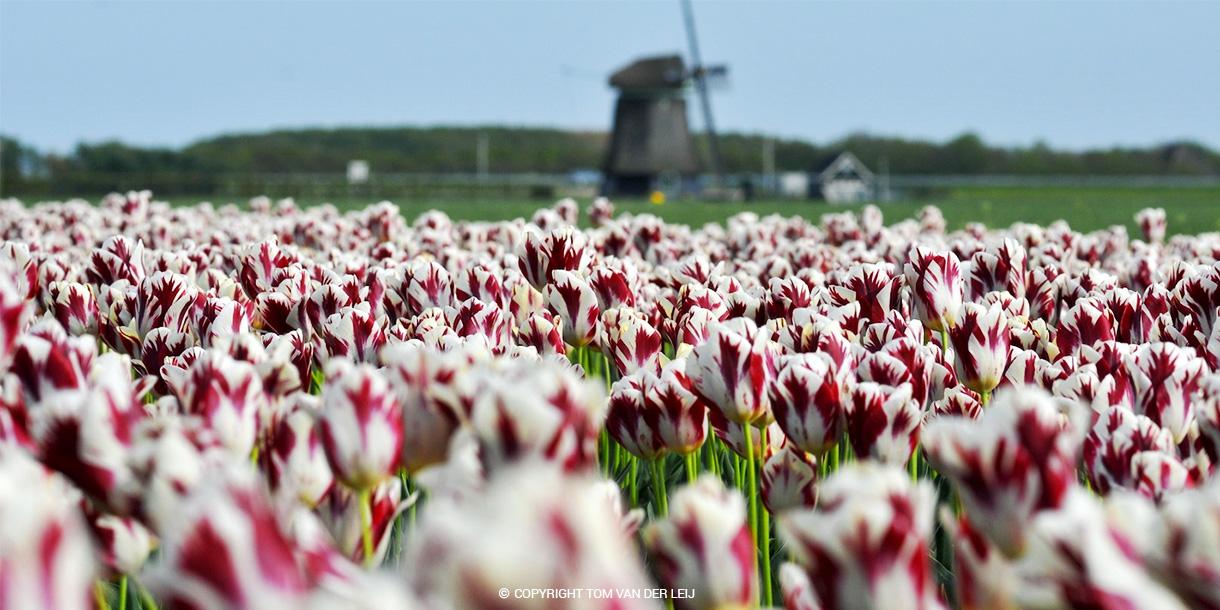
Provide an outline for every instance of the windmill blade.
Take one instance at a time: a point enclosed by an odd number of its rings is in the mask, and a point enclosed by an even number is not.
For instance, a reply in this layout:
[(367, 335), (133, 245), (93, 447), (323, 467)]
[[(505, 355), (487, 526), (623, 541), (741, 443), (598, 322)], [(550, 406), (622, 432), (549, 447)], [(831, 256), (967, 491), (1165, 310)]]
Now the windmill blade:
[(718, 178), (721, 172), (721, 159), (708, 90), (707, 72), (703, 65), (699, 49), (691, 0), (681, 0), (683, 11), (685, 28), (692, 61), (692, 72), (696, 88), (699, 95), (702, 112), (708, 137), (710, 162), (712, 174)]

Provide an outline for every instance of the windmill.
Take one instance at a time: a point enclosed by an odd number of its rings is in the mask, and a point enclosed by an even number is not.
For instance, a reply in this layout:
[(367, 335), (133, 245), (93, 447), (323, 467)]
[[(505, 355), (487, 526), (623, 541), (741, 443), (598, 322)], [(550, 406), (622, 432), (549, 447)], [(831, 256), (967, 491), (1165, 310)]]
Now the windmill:
[(695, 177), (702, 168), (687, 119), (686, 92), (692, 85), (698, 94), (708, 138), (707, 169), (718, 178), (721, 168), (720, 153), (711, 111), (709, 88), (727, 77), (725, 66), (705, 66), (701, 59), (689, 0), (683, 0), (684, 21), (693, 64), (689, 69), (681, 56), (676, 54), (641, 58), (614, 72), (608, 82), (620, 92), (615, 107), (613, 128), (603, 169), (605, 177), (603, 192), (616, 195), (643, 195), (655, 190), (673, 190), (675, 180), (680, 184)]
[(727, 81), (727, 67), (723, 65), (707, 66), (703, 64), (699, 48), (691, 0), (680, 0), (683, 9), (684, 23), (690, 56), (692, 61), (691, 76), (699, 97), (708, 141), (711, 173), (718, 179), (722, 170), (718, 139), (711, 107), (709, 92), (709, 86)]

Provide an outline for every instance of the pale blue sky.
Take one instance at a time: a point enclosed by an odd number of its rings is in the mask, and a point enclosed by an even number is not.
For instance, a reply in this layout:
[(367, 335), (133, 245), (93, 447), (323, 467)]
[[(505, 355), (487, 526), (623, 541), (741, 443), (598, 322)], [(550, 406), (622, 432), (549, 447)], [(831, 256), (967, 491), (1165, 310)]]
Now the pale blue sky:
[[(0, 130), (43, 148), (66, 151), (79, 140), (118, 138), (141, 144), (177, 145), (228, 131), (308, 126), (501, 123), (606, 129), (614, 99), (604, 75), (637, 55), (685, 49), (679, 2), (451, 2), (355, 3), (281, 2), (27, 2), (0, 0)], [(968, 129), (1003, 144), (1025, 144), (1041, 139), (1066, 148), (1153, 143), (1188, 137), (1220, 148), (1220, 2), (782, 2), (695, 2), (704, 58), (730, 64), (732, 85), (714, 96), (720, 126), (824, 141), (854, 131), (944, 139)]]

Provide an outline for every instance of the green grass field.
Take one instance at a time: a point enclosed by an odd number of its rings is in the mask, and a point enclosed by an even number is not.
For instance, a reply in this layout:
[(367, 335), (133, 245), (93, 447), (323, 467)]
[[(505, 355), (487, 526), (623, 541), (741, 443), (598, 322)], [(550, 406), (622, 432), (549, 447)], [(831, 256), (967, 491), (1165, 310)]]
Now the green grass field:
[[(944, 196), (924, 201), (887, 203), (881, 206), (888, 223), (913, 216), (923, 206), (931, 204), (941, 208), (951, 229), (960, 228), (969, 222), (981, 222), (990, 227), (1006, 227), (1018, 221), (1045, 225), (1063, 218), (1076, 230), (1091, 231), (1118, 224), (1137, 234), (1134, 215), (1144, 207), (1162, 207), (1167, 211), (1169, 232), (1191, 234), (1220, 230), (1220, 187), (1172, 188), (1060, 187), (963, 187), (951, 190)], [(658, 205), (636, 200), (615, 201), (618, 212), (652, 213), (670, 222), (699, 226), (709, 222), (722, 222), (731, 215), (746, 210), (760, 214), (800, 215), (816, 221), (825, 213), (860, 209), (858, 205), (838, 206), (806, 201), (760, 201), (749, 203), (723, 203), (677, 200)], [(425, 211), (439, 208), (456, 220), (492, 220), (528, 217), (538, 208), (548, 204), (543, 201), (487, 201), (469, 202), (414, 200), (397, 200), (403, 215), (410, 219)], [(367, 200), (333, 201), (340, 209), (352, 209), (373, 203)], [(171, 203), (196, 203), (200, 198), (170, 198)], [(321, 202), (301, 199), (298, 204), (309, 205)], [(213, 198), (214, 203), (224, 202), (224, 198)]]

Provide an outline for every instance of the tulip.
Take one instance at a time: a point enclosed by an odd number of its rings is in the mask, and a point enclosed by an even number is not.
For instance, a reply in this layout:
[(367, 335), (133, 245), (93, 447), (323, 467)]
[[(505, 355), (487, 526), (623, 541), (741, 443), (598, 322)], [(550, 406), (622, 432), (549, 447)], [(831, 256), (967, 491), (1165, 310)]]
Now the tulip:
[(1040, 266), (1031, 266), (1026, 297), (1030, 305), (1030, 314), (1032, 318), (1044, 321), (1049, 325), (1053, 325), (1057, 320), (1058, 309), (1062, 291), (1064, 278), (1062, 270), (1058, 266), (1051, 264), (1044, 264)]
[(1018, 582), (1015, 566), (973, 525), (966, 514), (955, 518), (950, 511), (942, 507), (940, 520), (951, 543), (953, 562), (952, 566), (959, 605), (964, 610), (1017, 610), (1017, 605), (1014, 598)]
[(722, 323), (713, 323), (708, 341), (694, 349), (691, 355), (693, 367), (689, 369), (695, 390), (714, 407), (720, 410), (727, 419), (736, 423), (754, 422), (764, 417), (768, 410), (767, 387), (775, 373), (777, 346), (768, 336), (748, 319), (735, 319)]
[(822, 457), (837, 444), (843, 428), (844, 402), (840, 385), (833, 376), (828, 357), (818, 354), (782, 358), (775, 381), (769, 386), (768, 395), (776, 421), (788, 440), (803, 451)]
[(260, 293), (255, 300), (255, 310), (252, 325), (257, 328), (278, 334), (285, 334), (299, 327), (301, 323), (298, 316), (301, 299), (300, 295), (281, 290)]
[(77, 493), (63, 478), (46, 470), (17, 448), (0, 445), (0, 559), (0, 607), (22, 610), (84, 610), (92, 608), (91, 592), (97, 567), (87, 527), (76, 505)]
[(610, 394), (606, 422), (606, 432), (626, 450), (639, 458), (652, 460), (664, 454), (667, 449), (653, 425), (658, 418), (646, 407), (644, 397), (645, 386), (650, 384), (649, 377), (655, 380), (655, 374), (645, 370), (640, 370), (621, 379), (613, 385)]
[(15, 345), (21, 332), (25, 327), (30, 311), (29, 303), (19, 294), (16, 287), (6, 271), (0, 266), (0, 371), (7, 369), (9, 365)]
[(473, 397), (464, 394), (463, 381), (468, 379), (470, 363), (462, 353), (448, 354), (409, 344), (388, 345), (381, 355), (387, 366), (386, 376), (396, 401), (402, 412), (402, 464), (411, 474), (445, 461), (451, 440), (468, 413)]
[(87, 285), (75, 282), (57, 282), (51, 285), (51, 292), (54, 296), (49, 308), (58, 322), (72, 335), (87, 335), (96, 334), (98, 329), (98, 307), (95, 297)]
[(88, 282), (96, 286), (113, 284), (117, 281), (124, 280), (136, 286), (145, 278), (144, 259), (144, 243), (138, 239), (134, 244), (124, 235), (115, 235), (108, 238), (101, 247), (93, 250), (90, 259), (90, 264), (86, 271)]
[(153, 328), (164, 327), (179, 331), (186, 330), (197, 291), (184, 275), (157, 271), (139, 283), (137, 294), (136, 307), (133, 318), (134, 330), (140, 337), (145, 337)]
[(193, 321), (195, 334), (204, 347), (219, 345), (235, 336), (249, 331), (253, 315), (252, 303), (243, 304), (232, 299), (206, 297), (196, 307)]
[(803, 508), (811, 508), (816, 504), (817, 496), (816, 480), (818, 466), (816, 460), (792, 444), (786, 444), (782, 450), (776, 452), (763, 463), (760, 480), (760, 495), (763, 503), (774, 515), (790, 509)]
[(902, 307), (901, 290), (902, 277), (896, 273), (896, 269), (891, 264), (865, 264), (852, 267), (847, 274), (841, 285), (831, 287), (831, 293), (837, 305), (846, 305), (850, 302), (858, 303), (861, 309), (861, 317), (872, 323), (882, 322), (891, 311), (898, 310)]
[(421, 259), (404, 267), (400, 274), (389, 281), (385, 297), (389, 307), (397, 317), (411, 317), (427, 309), (435, 307), (445, 308), (453, 303), (453, 289), (450, 275), (444, 267), (434, 260), (425, 260)]
[[(514, 588), (642, 590), (650, 586), (634, 544), (620, 528), (616, 507), (606, 500), (605, 488), (596, 480), (580, 475), (565, 474), (555, 467), (534, 463), (505, 468), (477, 495), (463, 502), (430, 501), (430, 506), (411, 539), (406, 558), (412, 587), (429, 607), (448, 607), (475, 610), (516, 610), (556, 604), (558, 600), (523, 599), (510, 596)], [(633, 610), (656, 607), (656, 601), (618, 596), (611, 598), (572, 600), (572, 604), (593, 610)], [(504, 587), (511, 593), (508, 597), (499, 593)]]
[(924, 328), (918, 320), (910, 319), (903, 313), (896, 311), (890, 311), (882, 321), (866, 323), (860, 333), (859, 345), (869, 352), (880, 351), (884, 346), (901, 339), (906, 339), (918, 345), (923, 343), (924, 337)]
[[(149, 332), (145, 337), (140, 347), (139, 354), (139, 361), (135, 364), (139, 370), (147, 374), (160, 377), (163, 365), (172, 358), (180, 356), (188, 349), (194, 347), (194, 340), (190, 334), (173, 330), (163, 327), (159, 327)], [(169, 391), (164, 379), (158, 379), (157, 392), (163, 395)]]
[(810, 306), (813, 298), (808, 285), (802, 280), (795, 277), (784, 278), (772, 277), (769, 283), (766, 305), (766, 317), (773, 319), (782, 319), (790, 321), (795, 310)]
[(518, 345), (532, 347), (541, 355), (557, 354), (562, 355), (566, 354), (566, 347), (563, 339), (562, 328), (562, 319), (548, 312), (543, 312), (531, 315), (522, 325), (513, 329), (514, 339)]
[(498, 348), (510, 344), (511, 327), (508, 315), (495, 304), (481, 301), (472, 298), (460, 304), (456, 310), (449, 314), (449, 324), (456, 336), (478, 341), (489, 348)]
[[(369, 565), (382, 565), (388, 549), (394, 522), (414, 501), (414, 496), (406, 498), (402, 482), (396, 478), (390, 478), (376, 485), (370, 493), (357, 494), (341, 486), (332, 487), (319, 507), (319, 513), (324, 526), (330, 531), (340, 552), (352, 561)], [(362, 545), (364, 526), (370, 529), (371, 547)], [(367, 525), (362, 521), (368, 515)]]
[(1038, 385), (1038, 374), (1043, 362), (1035, 352), (1010, 345), (1008, 359), (1001, 382), (1000, 387), (1006, 387), (1010, 386), (1021, 387), (1027, 385)]
[(1166, 498), (1159, 514), (1160, 519), (1153, 529), (1157, 538), (1157, 554), (1164, 553), (1163, 557), (1157, 560), (1160, 578), (1192, 608), (1216, 607), (1220, 602), (1220, 549), (1217, 545), (1220, 537), (1220, 485), (1213, 481), (1197, 489), (1184, 491)]
[(1007, 361), (1010, 338), (1007, 325), (1007, 318), (1002, 309), (995, 305), (987, 308), (968, 302), (963, 308), (958, 325), (952, 328), (949, 334), (955, 357), (955, 367), (959, 381), (982, 396), (985, 405), (991, 392), (1000, 383)]
[[(132, 510), (137, 494), (136, 482), (127, 460), (133, 429), (144, 415), (140, 399), (147, 390), (147, 385), (131, 381), (131, 361), (125, 356), (111, 353), (99, 357), (93, 366), (86, 386), (67, 391), (58, 392), (42, 406), (30, 410), (29, 431), (43, 463), (63, 474), (92, 499), (112, 513), (125, 514)], [(27, 406), (36, 407), (36, 403), (27, 397)]]
[(320, 339), (317, 344), (317, 354), (320, 359), (348, 358), (357, 362), (376, 362), (377, 355), (386, 342), (386, 336), (383, 323), (371, 314), (366, 303), (353, 307), (346, 307), (328, 317), (319, 331)]
[(1194, 421), (1194, 409), (1192, 395), (1206, 366), (1203, 360), (1177, 345), (1166, 343), (1143, 344), (1123, 360), (1126, 371), (1130, 374), (1135, 393), (1135, 412), (1146, 416), (1155, 423), (1170, 431), (1175, 442), (1182, 442)]
[(645, 369), (660, 369), (659, 361), (662, 344), (661, 334), (643, 319), (629, 317), (621, 320), (615, 329), (606, 328), (607, 343), (605, 347), (611, 356), (617, 370), (623, 375), (628, 375), (638, 370)]
[(376, 317), (373, 313), (372, 304), (364, 303), (360, 297), (361, 287), (358, 279), (348, 276), (333, 278), (327, 283), (317, 286), (308, 292), (306, 296), (298, 301), (293, 317), (299, 326), (311, 334), (318, 334), (324, 331), (330, 317), (353, 307), (367, 308), (371, 317)]
[(527, 232), (519, 262), (521, 272), (532, 286), (540, 291), (552, 281), (556, 271), (562, 271), (582, 273), (588, 271), (592, 255), (583, 234), (571, 227), (560, 227), (544, 235), (534, 232)]
[(122, 576), (135, 575), (139, 573), (155, 546), (153, 535), (147, 528), (134, 518), (128, 517), (118, 517), (86, 508), (85, 512), (89, 526), (98, 544), (101, 558), (107, 569)]
[(790, 511), (779, 516), (779, 532), (792, 551), (796, 563), (804, 569), (820, 607), (830, 610), (857, 608), (918, 609), (943, 607), (937, 597), (928, 545), (932, 535), (936, 493), (928, 482), (912, 483), (900, 469), (867, 463), (845, 465), (822, 484), (818, 508)]
[(1077, 301), (1075, 305), (1066, 312), (1060, 320), (1055, 341), (1061, 355), (1075, 355), (1080, 346), (1093, 347), (1097, 342), (1114, 340), (1116, 322), (1113, 315), (1099, 298), (1085, 298)]
[(544, 293), (547, 305), (553, 313), (563, 320), (564, 341), (574, 347), (581, 347), (591, 342), (596, 335), (598, 319), (601, 314), (594, 291), (584, 279), (570, 271), (558, 270), (551, 275), (551, 281), (546, 287)]
[(856, 368), (860, 380), (895, 386), (905, 383), (911, 385), (913, 399), (917, 405), (923, 405), (927, 402), (936, 355), (935, 348), (924, 346), (907, 337), (902, 337), (888, 342), (876, 352), (862, 358)]
[(509, 310), (514, 321), (519, 324), (533, 315), (544, 312), (548, 313), (546, 297), (542, 293), (523, 280), (505, 284), (511, 295)]
[(711, 311), (700, 307), (692, 307), (684, 313), (681, 319), (677, 323), (675, 339), (677, 343), (694, 346), (701, 345), (706, 341), (711, 324), (719, 320), (718, 316)]
[(976, 420), (960, 418), (937, 418), (923, 430), (923, 446), (930, 464), (942, 475), (954, 482), (963, 504), (980, 530), (1007, 556), (1016, 557), (1024, 550), (1029, 523), (1038, 512), (1060, 508), (1075, 482), (1076, 447), (1071, 431), (1065, 427), (1052, 399), (1039, 389), (1009, 389)]
[(1195, 485), (1195, 474), (1174, 455), (1156, 451), (1142, 451), (1133, 456), (1131, 464), (1135, 491), (1159, 503), (1167, 496), (1178, 493)]
[(285, 533), (266, 499), (248, 477), (225, 473), (219, 479), (197, 489), (184, 503), (162, 540), (164, 552), (154, 571), (149, 575), (148, 584), (160, 602), (169, 608), (223, 608), (246, 609), (296, 606), (302, 602), (307, 591), (307, 584), (297, 558), (297, 550)]
[(366, 492), (395, 473), (402, 444), (401, 408), (395, 400), (384, 376), (377, 370), (366, 364), (356, 364), (343, 360), (331, 360), (326, 367), (326, 383), (322, 396), (323, 405), (318, 422), (323, 447), (336, 479), (355, 491)]
[(1140, 228), (1145, 240), (1153, 244), (1159, 244), (1163, 242), (1166, 231), (1166, 213), (1164, 209), (1160, 208), (1143, 208), (1136, 215), (1136, 221)]
[(204, 352), (188, 366), (169, 363), (162, 367), (162, 375), (178, 399), (183, 413), (200, 417), (225, 448), (235, 456), (244, 457), (250, 455), (255, 446), (261, 418), (266, 407), (267, 398), (256, 368), (251, 364), (236, 360), (223, 353), (213, 350)]
[(511, 300), (511, 294), (501, 276), (501, 270), (479, 266), (471, 266), (454, 276), (454, 300), (459, 303), (474, 298), (483, 301), (497, 304), (501, 309), (507, 311)]
[(920, 407), (911, 399), (911, 386), (905, 383), (895, 387), (869, 382), (861, 382), (851, 389), (844, 411), (845, 425), (853, 451), (861, 459), (870, 458), (897, 465), (905, 463), (911, 458), (918, 444), (923, 417)]
[(990, 292), (1003, 290), (1019, 300), (1025, 298), (1027, 287), (1027, 251), (1016, 241), (1009, 238), (985, 251), (974, 253), (967, 266), (968, 271), (967, 297), (973, 299), (977, 299)]
[(646, 411), (655, 424), (660, 443), (669, 450), (688, 458), (704, 444), (708, 430), (706, 405), (691, 390), (691, 381), (685, 372), (690, 361), (686, 358), (677, 358), (664, 365), (659, 376), (644, 375), (643, 396)]
[(1092, 485), (1100, 493), (1105, 495), (1115, 488), (1134, 488), (1138, 480), (1134, 475), (1133, 461), (1137, 454), (1149, 451), (1171, 453), (1175, 450), (1172, 435), (1158, 426), (1148, 418), (1134, 413), (1123, 407), (1110, 407), (1100, 415), (1084, 441), (1082, 448), (1082, 459), (1087, 469)]
[(807, 574), (797, 565), (793, 563), (784, 563), (780, 568), (778, 577), (782, 593), (784, 610), (820, 610), (812, 585)]
[(88, 387), (87, 378), (95, 361), (97, 348), (94, 343), (86, 337), (71, 337), (52, 319), (34, 325), (12, 346), (11, 361), (8, 370), (20, 383), (24, 402), (36, 411), (42, 406), (53, 407), (61, 394), (74, 394)]
[(621, 306), (634, 307), (636, 303), (639, 283), (639, 273), (627, 259), (609, 259), (594, 267), (589, 277), (589, 283), (597, 296), (599, 310), (604, 311)]
[(315, 423), (321, 405), (317, 398), (299, 392), (289, 396), (279, 410), (272, 415), (263, 450), (259, 454), (259, 464), (266, 477), (269, 487), (277, 496), (292, 498), (307, 507), (316, 506), (331, 488), (334, 478)]
[(962, 386), (955, 386), (945, 392), (943, 398), (932, 403), (930, 410), (935, 416), (962, 417), (970, 419), (977, 419), (983, 415), (983, 408), (979, 400), (978, 395)]
[(99, 287), (96, 293), (99, 310), (98, 328), (100, 340), (110, 349), (131, 355), (138, 355), (140, 346), (142, 340), (135, 327), (135, 316), (138, 300), (138, 290), (124, 279), (113, 284)]
[(921, 247), (914, 247), (911, 251), (904, 269), (907, 284), (911, 289), (917, 316), (927, 328), (936, 331), (946, 331), (955, 325), (958, 313), (962, 304), (964, 290), (959, 259), (951, 252), (937, 252)]
[(587, 211), (587, 214), (592, 225), (596, 227), (606, 226), (611, 222), (615, 212), (615, 206), (610, 200), (604, 197), (598, 197), (590, 205)]
[[(479, 444), (483, 461), (490, 472), (514, 463), (539, 459), (557, 464), (570, 471), (585, 472), (596, 464), (598, 431), (605, 420), (605, 393), (601, 385), (580, 379), (571, 370), (550, 361), (537, 362), (513, 361), (496, 370), (479, 370), (470, 421)], [(529, 388), (530, 392), (522, 392), (520, 388)]]
[(758, 574), (754, 567), (754, 548), (746, 521), (746, 504), (736, 491), (726, 489), (717, 477), (705, 476), (674, 494), (671, 513), (665, 518), (652, 523), (644, 530), (644, 545), (656, 563), (659, 580), (663, 586), (673, 589), (694, 589), (691, 599), (674, 599), (674, 606), (683, 610), (749, 606), (756, 600), (759, 592)]
[(1187, 607), (1179, 598), (1151, 577), (1131, 554), (1132, 542), (1109, 521), (1097, 501), (1079, 490), (1074, 490), (1065, 500), (1061, 508), (1039, 514), (1028, 527), (1028, 548), (1016, 568), (1021, 584), (1013, 596), (1017, 607), (1116, 607), (1182, 610)]

